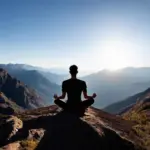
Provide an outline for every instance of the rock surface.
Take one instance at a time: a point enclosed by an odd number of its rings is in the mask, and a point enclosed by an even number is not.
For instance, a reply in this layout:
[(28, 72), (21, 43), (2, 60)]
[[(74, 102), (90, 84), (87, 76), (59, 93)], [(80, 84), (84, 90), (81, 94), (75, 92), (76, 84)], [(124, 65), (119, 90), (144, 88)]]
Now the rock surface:
[[(17, 115), (16, 123), (19, 124), (19, 128), (15, 134), (14, 133), (8, 141), (5, 137), (5, 141), (1, 142), (1, 147), (10, 147), (9, 143), (19, 142), (19, 149), (28, 149), (45, 150), (43, 149), (52, 150), (71, 150), (69, 149), (76, 150), (82, 150), (84, 149), (89, 150), (93, 149), (94, 150), (142, 150), (146, 149), (139, 144), (140, 140), (137, 137), (133, 129), (136, 123), (129, 121), (125, 120), (120, 117), (115, 116), (94, 108), (89, 108), (86, 113), (84, 117), (80, 118), (78, 116), (61, 111), (54, 104), (53, 106), (36, 109), (27, 111), (23, 113)], [(12, 120), (8, 118), (5, 124), (5, 128), (10, 126), (8, 120)], [(10, 131), (14, 129), (13, 125)], [(4, 129), (0, 128), (0, 133), (2, 129)], [(16, 118), (15, 116), (11, 118)], [(22, 123), (19, 123), (21, 121), (22, 119)], [(17, 150), (18, 143), (16, 147)], [(9, 137), (11, 136), (4, 136)]]

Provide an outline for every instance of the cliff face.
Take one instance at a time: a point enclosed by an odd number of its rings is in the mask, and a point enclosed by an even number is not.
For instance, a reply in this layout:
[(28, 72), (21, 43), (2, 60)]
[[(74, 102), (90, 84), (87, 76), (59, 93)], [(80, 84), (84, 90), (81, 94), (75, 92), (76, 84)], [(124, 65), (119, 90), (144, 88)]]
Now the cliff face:
[(86, 112), (84, 117), (80, 118), (73, 114), (70, 114), (66, 112), (61, 111), (58, 107), (54, 105), (54, 106), (45, 107), (27, 111), (23, 112), (25, 113), (20, 113), (15, 116), (13, 116), (6, 118), (2, 117), (0, 123), (1, 123), (0, 134), (6, 138), (1, 138), (0, 140), (2, 150), (7, 148), (14, 147), (17, 149), (32, 149), (40, 150), (44, 149), (51, 150), (49, 149), (56, 150), (71, 150), (69, 149), (76, 150), (84, 150), (82, 149), (91, 150), (91, 149), (98, 150), (144, 150), (145, 148), (140, 145), (140, 140), (135, 133), (133, 127), (137, 124), (130, 121), (125, 120), (120, 117), (115, 116), (94, 108), (89, 108)]
[(15, 78), (11, 77), (5, 70), (1, 69), (0, 70), (0, 86), (1, 92), (2, 92), (10, 99), (20, 106), (24, 108), (29, 108), (27, 109), (39, 107), (42, 106), (44, 106), (43, 102), (44, 102), (36, 92), (36, 91), (30, 88), (26, 85), (20, 81)]

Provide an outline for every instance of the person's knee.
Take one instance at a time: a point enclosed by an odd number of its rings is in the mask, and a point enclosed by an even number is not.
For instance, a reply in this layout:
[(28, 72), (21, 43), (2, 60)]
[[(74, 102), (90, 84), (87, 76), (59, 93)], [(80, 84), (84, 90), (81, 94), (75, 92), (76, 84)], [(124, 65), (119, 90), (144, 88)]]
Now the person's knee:
[(93, 104), (94, 104), (94, 100), (95, 99), (91, 98), (86, 101), (86, 102), (89, 106)]
[(54, 100), (55, 105), (56, 104), (59, 104), (59, 101), (61, 100), (58, 99)]
[(94, 100), (95, 99), (91, 98), (87, 100), (86, 100), (81, 103), (81, 107), (82, 107), (86, 108), (91, 106), (94, 102)]
[(95, 102), (93, 98), (91, 98), (90, 101), (91, 105), (95, 103), (93, 102)]

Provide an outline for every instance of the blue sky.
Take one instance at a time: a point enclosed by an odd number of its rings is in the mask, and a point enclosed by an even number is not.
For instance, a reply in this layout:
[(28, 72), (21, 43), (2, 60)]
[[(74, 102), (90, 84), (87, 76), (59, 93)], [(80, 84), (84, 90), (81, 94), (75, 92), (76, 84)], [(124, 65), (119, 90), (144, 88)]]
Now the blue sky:
[(78, 64), (81, 70), (85, 70), (96, 71), (104, 68), (113, 69), (130, 66), (150, 66), (150, 60), (149, 62), (150, 52), (150, 0), (0, 0), (0, 53), (1, 51), (0, 59), (1, 63), (24, 63), (48, 68), (53, 67), (59, 67), (66, 68), (72, 64)]

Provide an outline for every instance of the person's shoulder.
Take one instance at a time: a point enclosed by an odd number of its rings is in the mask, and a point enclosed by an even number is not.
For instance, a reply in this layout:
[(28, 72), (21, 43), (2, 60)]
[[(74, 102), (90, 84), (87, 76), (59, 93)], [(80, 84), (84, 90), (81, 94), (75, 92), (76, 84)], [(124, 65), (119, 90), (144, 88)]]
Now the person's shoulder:
[(69, 80), (65, 80), (63, 81), (61, 82), (64, 83), (65, 83)]
[(83, 84), (87, 83), (83, 80), (79, 79), (78, 79), (79, 82)]
[(61, 83), (65, 84), (71, 81), (69, 80), (71, 79), (66, 79), (68, 80), (65, 80)]

